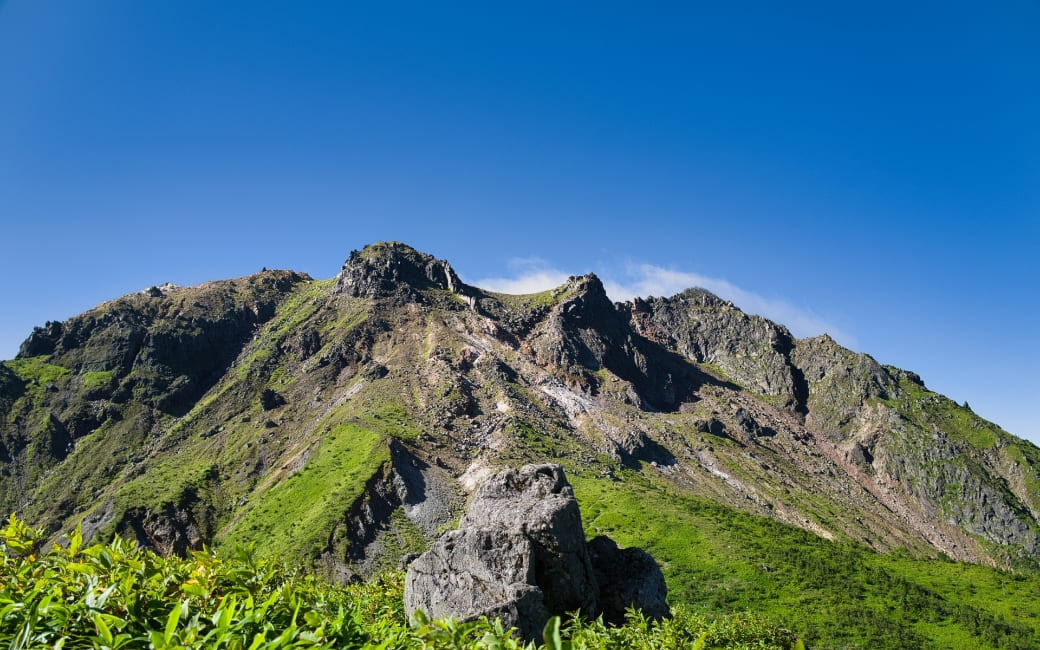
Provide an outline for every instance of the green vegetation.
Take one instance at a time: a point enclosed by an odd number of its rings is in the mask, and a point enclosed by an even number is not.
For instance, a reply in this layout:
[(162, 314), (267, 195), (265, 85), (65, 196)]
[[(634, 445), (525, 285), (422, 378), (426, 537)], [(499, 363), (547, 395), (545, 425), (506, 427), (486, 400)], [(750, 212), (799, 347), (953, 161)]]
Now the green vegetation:
[(244, 513), (221, 543), (222, 547), (255, 540), (257, 552), (289, 559), (301, 550), (314, 556), (327, 546), (329, 533), (344, 516), (344, 506), (361, 497), (366, 480), (390, 459), (384, 435), (353, 425), (341, 425), (329, 430), (313, 447), (300, 454), (299, 468), (272, 486), (255, 491)]
[(412, 418), (404, 406), (394, 396), (373, 391), (374, 396), (366, 403), (365, 408), (356, 415), (357, 420), (373, 431), (379, 431), (400, 440), (412, 442), (418, 439), (423, 430)]
[(45, 390), (49, 386), (61, 388), (65, 385), (72, 373), (66, 368), (48, 363), (49, 357), (44, 356), (26, 358), (4, 361), (3, 364), (17, 375), (26, 385), (25, 395), (20, 401), (23, 408), (39, 402)]
[(287, 379), (284, 368), (267, 368), (266, 364), (278, 355), (278, 348), (292, 333), (297, 332), (302, 325), (313, 319), (322, 307), (335, 280), (310, 281), (299, 286), (279, 304), (272, 319), (266, 324), (256, 341), (252, 342), (236, 368), (236, 379), (243, 380), (256, 375), (272, 375), (268, 378), (272, 384), (282, 383)]
[[(677, 616), (660, 626), (635, 617), (624, 627), (610, 630), (595, 622), (570, 621), (547, 631), (547, 648), (792, 647), (792, 631), (815, 648), (1040, 648), (1040, 578), (1034, 553), (978, 534), (982, 557), (1017, 568), (1013, 572), (925, 557), (939, 552), (893, 516), (862, 510), (810, 474), (825, 467), (765, 439), (744, 441), (731, 416), (741, 399), (713, 381), (678, 413), (648, 413), (632, 405), (624, 383), (601, 365), (533, 369), (563, 331), (530, 332), (551, 308), (585, 290), (579, 280), (530, 296), (485, 294), (477, 314), (458, 310), (459, 295), (429, 288), (413, 308), (335, 293), (335, 280), (307, 281), (277, 271), (247, 278), (172, 291), (162, 300), (135, 293), (76, 320), (88, 344), (52, 355), (2, 362), (4, 438), (0, 450), (11, 458), (0, 497), (5, 507), (64, 531), (89, 515), (101, 541), (131, 532), (160, 546), (155, 526), (186, 526), (217, 550), (180, 559), (161, 559), (117, 540), (84, 551), (75, 537), (41, 555), (38, 534), (13, 520), (7, 527), (0, 584), (0, 643), (10, 647), (327, 645), (345, 647), (517, 647), (493, 623), (406, 622), (400, 609), (401, 573), (344, 589), (255, 558), (262, 556), (317, 572), (341, 564), (366, 575), (396, 565), (398, 555), (423, 549), (428, 540), (400, 508), (377, 500), (391, 478), (389, 439), (396, 438), (455, 473), (472, 460), (493, 465), (557, 460), (567, 466), (590, 535), (608, 534), (623, 545), (644, 547), (662, 564)], [(869, 423), (885, 434), (862, 442), (913, 497), (904, 503), (970, 525), (982, 506), (1006, 504), (1032, 530), (1040, 503), (1040, 450), (893, 370), (900, 386), (877, 379), (872, 362), (822, 341), (832, 369), (809, 395), (817, 431), (846, 444)], [(126, 331), (95, 319), (107, 309), (168, 341), (194, 340), (214, 323), (235, 322), (247, 307), (264, 323), (229, 351), (220, 375), (168, 377), (162, 363), (75, 374), (67, 368), (100, 367)], [(700, 364), (704, 371), (736, 385), (757, 386), (770, 369), (765, 358), (741, 353), (722, 365)], [(594, 409), (569, 418), (543, 390), (549, 378), (577, 387), (601, 386)], [(362, 540), (376, 550), (361, 559), (352, 524), (368, 505), (378, 514)], [(191, 378), (202, 399), (164, 410), (160, 402)], [(742, 509), (776, 508), (788, 521), (831, 532), (836, 542)], [(898, 539), (909, 548), (882, 556), (856, 540), (867, 538), (886, 549)], [(764, 404), (783, 407), (790, 398), (750, 391)], [(373, 260), (400, 247), (385, 243), (360, 253)], [(730, 432), (721, 436), (702, 431), (713, 416)], [(701, 472), (701, 467), (725, 474), (729, 487)], [(282, 400), (261, 403), (264, 389), (274, 389)], [(827, 448), (805, 439), (811, 459)], [(641, 466), (637, 458), (658, 458), (661, 467)]]
[(113, 378), (113, 371), (90, 371), (82, 374), (83, 387), (88, 390), (98, 388), (107, 385)]
[(346, 590), (332, 588), (315, 579), (257, 559), (256, 553), (241, 550), (225, 561), (209, 553), (197, 553), (186, 559), (165, 559), (117, 539), (110, 544), (82, 549), (78, 531), (69, 537), (66, 549), (55, 544), (47, 554), (37, 557), (41, 536), (13, 518), (2, 534), (2, 580), (0, 584), (0, 641), (11, 648), (41, 647), (94, 648), (146, 647), (161, 648), (209, 647), (213, 648), (358, 647), (381, 639), (402, 641), (409, 632), (401, 624), (398, 578)]
[[(707, 370), (718, 378), (735, 385), (743, 387), (740, 382), (736, 381), (733, 377), (720, 366), (716, 364), (707, 362), (703, 362), (696, 364), (700, 367)], [(757, 397), (762, 397), (753, 391), (752, 391)]]
[[(339, 587), (267, 560), (261, 561), (252, 549), (237, 549), (224, 559), (208, 552), (198, 552), (185, 559), (161, 557), (116, 538), (109, 544), (83, 548), (79, 530), (42, 554), (43, 535), (12, 517), (0, 535), (0, 642), (15, 650), (33, 647), (78, 648), (205, 648), (262, 649), (312, 647), (384, 649), (534, 650), (536, 644), (523, 645), (497, 622), (482, 620), (461, 624), (448, 620), (430, 621), (420, 614), (409, 626), (402, 605), (403, 575), (399, 572), (386, 573), (366, 584)], [(607, 628), (600, 622), (550, 620), (539, 648), (550, 650), (578, 649), (737, 648), (784, 649), (803, 647), (787, 632), (755, 616), (711, 617), (678, 608), (671, 620), (656, 625), (633, 613), (624, 627)]]
[(541, 308), (551, 307), (557, 303), (560, 296), (562, 295), (559, 288), (531, 294), (509, 294), (487, 291), (483, 292), (492, 297), (505, 306), (509, 308), (521, 311), (529, 311)]
[(911, 557), (904, 553), (881, 555), (863, 546), (828, 541), (802, 529), (728, 508), (703, 498), (675, 494), (665, 483), (633, 471), (622, 470), (618, 483), (570, 473), (588, 535), (608, 534), (623, 546), (642, 546), (660, 562), (669, 584), (671, 603), (681, 603), (693, 612), (756, 612), (766, 621), (787, 627), (811, 645), (820, 647), (921, 648), (1035, 648), (1040, 627), (1040, 573), (1026, 571), (1010, 573), (985, 567)]
[(411, 553), (421, 553), (427, 550), (429, 545), (421, 529), (407, 517), (403, 508), (397, 507), (391, 514), (387, 529), (378, 532), (376, 542), (384, 549), (375, 560), (373, 574), (392, 570), (397, 568), (403, 555)]
[(39, 356), (12, 360), (2, 362), (26, 383), (44, 385), (50, 382), (56, 382), (70, 374), (69, 370), (63, 367), (47, 363), (47, 356)]
[(1011, 438), (995, 425), (984, 420), (976, 415), (969, 409), (959, 405), (941, 395), (930, 391), (902, 377), (900, 383), (900, 398), (885, 400), (886, 404), (901, 411), (905, 415), (920, 424), (935, 424), (956, 440), (966, 443), (979, 450), (991, 449), (1001, 437)]
[[(898, 412), (910, 426), (928, 433), (939, 431), (955, 445), (958, 455), (944, 464), (949, 467), (964, 467), (964, 475), (987, 476), (991, 470), (984, 469), (984, 465), (1002, 467), (1011, 480), (996, 480), (991, 483), (992, 487), (1003, 494), (1006, 502), (1024, 512), (1040, 508), (1040, 477), (1035, 468), (1040, 466), (1040, 448), (1027, 441), (1016, 438), (1004, 431), (998, 426), (979, 417), (968, 408), (901, 377), (898, 395), (881, 402)], [(950, 508), (962, 505), (961, 486), (953, 482), (946, 482), (938, 504), (942, 513), (947, 514)], [(1025, 565), (1040, 569), (1040, 564), (1033, 558), (1009, 556), (1005, 550), (992, 547), (993, 556), (1014, 566)], [(937, 462), (926, 463), (919, 460), (929, 483), (935, 484), (935, 477), (943, 467), (936, 467)], [(918, 450), (910, 442), (902, 452), (905, 457), (912, 457)], [(1034, 528), (1034, 532), (1040, 535), (1040, 529)]]

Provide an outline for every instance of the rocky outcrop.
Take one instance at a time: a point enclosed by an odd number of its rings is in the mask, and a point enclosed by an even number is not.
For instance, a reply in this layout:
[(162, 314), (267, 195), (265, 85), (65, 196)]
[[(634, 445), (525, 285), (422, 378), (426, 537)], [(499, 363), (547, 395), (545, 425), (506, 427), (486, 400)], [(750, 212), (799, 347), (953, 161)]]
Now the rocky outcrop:
[[(630, 355), (624, 348), (628, 342), (625, 324), (617, 315), (599, 279), (591, 275), (570, 278), (561, 292), (561, 296), (541, 325), (525, 341), (541, 365), (556, 370), (572, 384), (576, 382), (584, 387), (592, 384), (595, 370), (614, 366), (614, 371), (620, 376), (630, 376), (636, 372)], [(619, 362), (627, 367), (619, 368)]]
[(49, 354), (49, 363), (80, 373), (106, 373), (111, 379), (93, 390), (88, 399), (111, 399), (118, 404), (133, 399), (145, 399), (155, 408), (174, 415), (183, 415), (203, 393), (218, 381), (257, 329), (273, 316), (277, 306), (295, 286), (308, 279), (307, 275), (284, 271), (267, 271), (257, 275), (187, 288), (165, 285), (151, 293), (129, 294), (62, 323), (51, 322), (33, 331), (20, 348), (19, 359)]
[(10, 510), (25, 507), (26, 484), (65, 460), (80, 441), (104, 426), (103, 450), (90, 462), (80, 463), (67, 480), (58, 483), (63, 496), (48, 500), (54, 503), (68, 501), (73, 509), (92, 506), (90, 491), (66, 487), (88, 483), (99, 485), (110, 483), (120, 471), (144, 458), (143, 444), (159, 433), (152, 425), (164, 415), (184, 416), (204, 393), (224, 377), (232, 363), (289, 293), (309, 279), (306, 275), (285, 271), (267, 271), (248, 277), (208, 283), (194, 287), (161, 286), (155, 290), (125, 295), (63, 322), (50, 322), (34, 330), (22, 345), (18, 357), (0, 372), (0, 455), (4, 463), (0, 475), (12, 477), (0, 482), (0, 507)]
[(387, 242), (370, 245), (359, 251), (352, 251), (337, 276), (336, 283), (337, 291), (353, 297), (376, 298), (402, 297), (421, 298), (421, 290), (438, 289), (461, 295), (467, 294), (465, 285), (446, 261), (437, 259), (398, 242)]
[(798, 369), (791, 363), (788, 353), (794, 343), (794, 338), (786, 328), (761, 317), (744, 313), (731, 303), (701, 289), (688, 289), (670, 298), (637, 299), (619, 306), (628, 315), (636, 331), (651, 340), (677, 351), (692, 362), (713, 364), (742, 386), (761, 395), (780, 398), (786, 408), (795, 411), (804, 410), (805, 390)]
[[(634, 329), (608, 297), (601, 281), (593, 274), (571, 278), (559, 291), (559, 300), (546, 317), (524, 341), (539, 364), (555, 372), (560, 380), (570, 387), (594, 394), (603, 394), (615, 396), (633, 405), (649, 410), (674, 411), (684, 402), (692, 399), (692, 394), (705, 378), (697, 369), (679, 356), (648, 340)], [(603, 384), (602, 374), (605, 370), (615, 377), (624, 388), (612, 390)]]
[(791, 353), (792, 360), (801, 370), (809, 388), (807, 405), (809, 425), (835, 439), (843, 437), (867, 400), (874, 398), (886, 399), (898, 389), (897, 383), (884, 368), (868, 355), (855, 353), (839, 345), (826, 334), (814, 338), (799, 340)]
[(340, 523), (329, 532), (327, 544), (322, 553), (322, 565), (326, 573), (341, 582), (349, 582), (374, 573), (384, 562), (387, 550), (380, 540), (386, 535), (393, 535), (393, 514), (400, 508), (408, 520), (424, 534), (432, 536), (435, 530), (448, 522), (455, 511), (455, 493), (446, 485), (449, 481), (442, 477), (443, 471), (430, 466), (415, 456), (399, 441), (392, 439), (388, 443), (391, 462), (385, 464), (367, 480), (362, 495), (351, 504)]
[(134, 508), (126, 511), (116, 528), (124, 538), (135, 540), (142, 547), (149, 548), (162, 555), (174, 555), (185, 556), (190, 551), (201, 550), (206, 533), (199, 525), (190, 509), (166, 503), (160, 510), (154, 511), (144, 508)]
[(18, 356), (22, 358), (50, 354), (54, 351), (58, 341), (63, 333), (63, 324), (58, 321), (47, 321), (43, 327), (37, 326), (20, 346)]
[(596, 587), (577, 502), (560, 466), (548, 465), (526, 465), (518, 471), (506, 470), (492, 477), (481, 485), (460, 524), (460, 528), (517, 528), (534, 544), (536, 581), (543, 589), (550, 611), (571, 611), (579, 609), (589, 614), (596, 613)]
[(471, 528), (448, 532), (428, 551), (409, 564), (406, 580), (405, 601), (406, 612), (410, 615), (419, 610), (432, 617), (449, 617), (470, 620), (484, 616), (501, 619), (505, 626), (518, 628), (524, 639), (536, 639), (551, 613), (545, 602), (545, 593), (537, 584), (535, 551), (533, 542), (517, 529), (493, 528)]
[[(613, 542), (601, 539), (594, 544), (595, 556), (586, 544), (578, 504), (560, 466), (545, 464), (504, 470), (486, 480), (479, 488), (458, 530), (447, 533), (408, 567), (404, 604), (409, 615), (419, 609), (431, 617), (452, 617), (468, 620), (482, 616), (502, 618), (504, 625), (517, 627), (524, 639), (536, 638), (550, 616), (580, 610), (583, 615), (595, 616), (602, 611), (608, 621), (623, 621), (625, 607), (636, 606), (652, 617), (668, 616), (664, 580), (659, 568), (647, 553), (633, 549), (619, 550)], [(601, 583), (608, 592), (601, 608)]]

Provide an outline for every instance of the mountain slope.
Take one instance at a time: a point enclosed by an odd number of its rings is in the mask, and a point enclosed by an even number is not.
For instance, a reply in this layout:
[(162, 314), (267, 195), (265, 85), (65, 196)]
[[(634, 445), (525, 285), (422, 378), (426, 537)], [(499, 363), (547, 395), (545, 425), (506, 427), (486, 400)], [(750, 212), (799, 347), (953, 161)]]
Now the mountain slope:
[[(466, 286), (448, 264), (398, 243), (385, 243), (353, 252), (337, 276), (323, 282), (282, 270), (188, 288), (165, 286), (112, 301), (62, 323), (50, 323), (29, 335), (17, 358), (0, 366), (0, 504), (36, 525), (65, 530), (82, 520), (87, 535), (126, 535), (167, 553), (251, 541), (262, 551), (300, 558), (343, 580), (387, 566), (452, 524), (473, 485), (493, 467), (550, 458), (569, 468), (590, 529), (616, 530), (632, 512), (622, 505), (642, 494), (650, 509), (659, 505), (673, 529), (621, 531), (626, 542), (673, 548), (666, 570), (673, 592), (692, 598), (706, 558), (678, 542), (759, 531), (807, 543), (784, 526), (803, 528), (828, 547), (894, 552), (1026, 569), (1037, 566), (1040, 510), (1040, 450), (925, 388), (917, 376), (844, 349), (825, 336), (800, 341), (781, 327), (695, 288), (674, 296), (612, 304), (595, 275), (576, 277), (554, 290), (527, 296), (501, 295)], [(725, 533), (725, 520), (741, 521), (753, 521), (739, 533)]]

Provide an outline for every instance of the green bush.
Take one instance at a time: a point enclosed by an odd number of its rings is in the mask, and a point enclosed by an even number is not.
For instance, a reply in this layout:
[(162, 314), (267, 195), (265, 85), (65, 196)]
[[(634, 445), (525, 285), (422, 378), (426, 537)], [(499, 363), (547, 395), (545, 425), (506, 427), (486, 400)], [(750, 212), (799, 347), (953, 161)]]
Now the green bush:
[[(10, 648), (210, 648), (251, 649), (321, 647), (379, 649), (534, 650), (535, 644), (524, 645), (498, 621), (429, 620), (419, 612), (410, 623), (405, 619), (402, 600), (404, 576), (400, 571), (386, 573), (363, 585), (338, 586), (260, 558), (250, 549), (237, 549), (225, 559), (205, 550), (183, 558), (166, 558), (122, 540), (84, 548), (79, 530), (43, 553), (44, 535), (12, 516), (0, 534), (0, 643)], [(657, 624), (632, 611), (626, 626), (611, 628), (597, 621), (552, 619), (546, 629), (543, 647), (551, 650), (685, 648), (800, 648), (790, 633), (751, 615), (713, 619), (678, 609), (673, 618)]]

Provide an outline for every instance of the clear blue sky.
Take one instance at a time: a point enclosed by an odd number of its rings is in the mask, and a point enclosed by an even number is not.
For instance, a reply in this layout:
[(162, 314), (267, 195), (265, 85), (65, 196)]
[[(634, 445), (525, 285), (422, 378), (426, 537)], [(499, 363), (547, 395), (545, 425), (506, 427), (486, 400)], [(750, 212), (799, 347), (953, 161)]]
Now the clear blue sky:
[(804, 336), (826, 329), (852, 348), (920, 373), (928, 384), (1023, 437), (1040, 442), (1040, 262), (1040, 2), (911, 2), (519, 3), (507, 10), (495, 3), (179, 2), (7, 0), (0, 7), (0, 358), (11, 358), (33, 325), (74, 315), (103, 300), (163, 282), (191, 284), (280, 266), (331, 277), (352, 248), (394, 238), (451, 261), (465, 280), (530, 287), (567, 273), (598, 272), (616, 294), (672, 290), (686, 280), (701, 280), (749, 311), (765, 312)]

